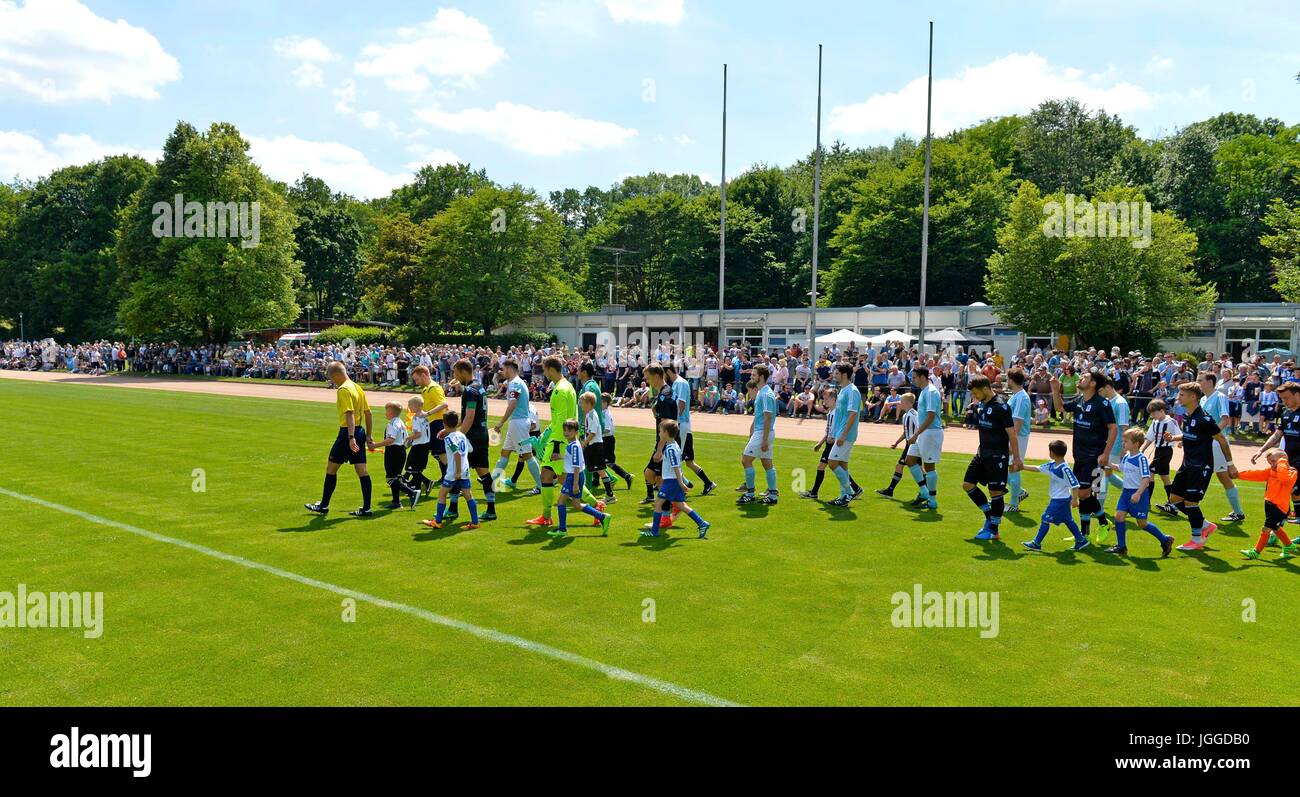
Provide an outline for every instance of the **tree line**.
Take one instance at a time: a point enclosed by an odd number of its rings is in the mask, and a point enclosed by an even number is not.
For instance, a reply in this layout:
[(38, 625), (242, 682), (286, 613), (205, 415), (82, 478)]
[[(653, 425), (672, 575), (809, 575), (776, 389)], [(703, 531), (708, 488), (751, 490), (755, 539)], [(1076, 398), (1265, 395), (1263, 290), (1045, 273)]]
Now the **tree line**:
[[(370, 318), (422, 330), (486, 332), (523, 314), (596, 309), (611, 297), (632, 309), (706, 308), (717, 304), (720, 188), (695, 176), (655, 173), (627, 177), (611, 187), (555, 190), (544, 197), (525, 186), (500, 184), (466, 163), (425, 167), (387, 197), (363, 201), (340, 193), (310, 174), (289, 185), (269, 179), (248, 156), (248, 143), (233, 125), (218, 123), (203, 132), (181, 121), (169, 137), (157, 164), (125, 154), (58, 170), (34, 182), (0, 185), (0, 325), (17, 332), (19, 313), (29, 337), (56, 334), (69, 339), (127, 336), (225, 341), (244, 330), (293, 324), (310, 305), (314, 317)], [(1068, 99), (1047, 101), (1023, 115), (995, 118), (935, 139), (932, 146), (928, 299), (933, 305), (987, 301), (1021, 329), (1139, 345), (1176, 332), (1217, 301), (1300, 301), (1300, 127), (1236, 112), (1220, 114), (1159, 138), (1144, 138), (1118, 117)], [(919, 297), (924, 147), (902, 136), (888, 146), (853, 148), (836, 141), (823, 151), (819, 249), (819, 305), (912, 305)], [(756, 164), (727, 184), (727, 303), (731, 308), (807, 305), (811, 285), (814, 153), (788, 166)], [(217, 203), (257, 203), (260, 223), (256, 247), (230, 235), (158, 235), (158, 207), (178, 197), (186, 225)], [(1146, 245), (1106, 232), (1055, 234), (1044, 220), (1053, 203), (1082, 213), (1103, 203), (1148, 208)]]

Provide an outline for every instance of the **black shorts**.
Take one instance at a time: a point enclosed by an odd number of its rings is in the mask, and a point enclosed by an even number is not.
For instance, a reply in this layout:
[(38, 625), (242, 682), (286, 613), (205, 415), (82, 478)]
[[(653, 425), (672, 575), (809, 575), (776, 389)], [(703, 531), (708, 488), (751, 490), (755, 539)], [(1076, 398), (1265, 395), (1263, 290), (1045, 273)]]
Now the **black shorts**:
[(336, 438), (329, 453), (329, 461), (338, 464), (366, 464), (366, 448), (367, 442), (366, 433), (364, 427), (356, 426), (354, 430), (354, 436), (359, 450), (355, 452), (351, 451), (346, 427), (340, 427)]
[(1287, 520), (1288, 512), (1278, 507), (1270, 501), (1265, 501), (1265, 514), (1264, 527), (1275, 532), (1281, 529)]
[(1213, 466), (1189, 467), (1185, 465), (1178, 470), (1174, 478), (1169, 491), (1171, 495), (1176, 495), (1194, 503), (1199, 503), (1204, 497), (1213, 475)]
[(662, 459), (655, 461), (653, 452), (652, 452), (646, 466), (646, 470), (650, 470), (657, 475), (662, 475), (662, 470), (663, 464)]
[(1082, 488), (1094, 491), (1094, 483), (1101, 476), (1099, 461), (1100, 453), (1092, 453), (1075, 451), (1075, 458), (1074, 473)]
[(973, 457), (967, 468), (964, 479), (965, 483), (986, 485), (992, 490), (1005, 490), (1008, 477), (1009, 454), (1005, 454), (989, 452), (980, 452)]
[(386, 479), (390, 481), (401, 477), (406, 464), (406, 450), (403, 446), (393, 445), (389, 445), (384, 448), (384, 459), (385, 475)]
[(584, 453), (586, 471), (590, 473), (595, 473), (605, 468), (605, 459), (603, 442), (597, 442), (593, 441), (586, 446)]
[(422, 473), (427, 467), (430, 455), (430, 445), (426, 443), (410, 446), (406, 461), (406, 471), (416, 473)]
[(445, 453), (445, 443), (439, 436), (441, 431), (445, 428), (442, 418), (436, 420), (430, 420), (430, 441), (429, 445), (434, 456), (443, 456)]
[(604, 457), (606, 464), (612, 464), (616, 462), (616, 439), (613, 435), (602, 437), (602, 442), (604, 449)]
[(683, 462), (689, 462), (694, 461), (693, 437), (693, 433), (688, 433), (682, 446), (682, 458)]
[(1164, 446), (1162, 447), (1156, 447), (1153, 458), (1150, 465), (1150, 469), (1153, 474), (1162, 476), (1166, 476), (1170, 473), (1173, 450), (1173, 446)]
[(470, 468), (475, 469), (484, 469), (488, 468), (489, 453), (490, 444), (489, 439), (486, 435), (480, 438), (470, 438), (469, 441), (472, 448), (467, 458)]

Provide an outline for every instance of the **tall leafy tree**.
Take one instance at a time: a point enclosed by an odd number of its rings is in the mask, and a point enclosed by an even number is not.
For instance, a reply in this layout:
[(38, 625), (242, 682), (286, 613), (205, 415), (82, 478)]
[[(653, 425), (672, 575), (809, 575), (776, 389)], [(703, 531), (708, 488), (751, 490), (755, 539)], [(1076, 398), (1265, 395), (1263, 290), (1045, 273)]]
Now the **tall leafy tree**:
[(1275, 199), (1265, 217), (1269, 232), (1260, 240), (1270, 253), (1275, 279), (1274, 288), (1285, 302), (1300, 302), (1300, 202), (1286, 203)]
[(399, 187), (381, 204), (386, 212), (399, 212), (408, 214), (414, 222), (421, 222), (431, 218), (450, 205), (453, 200), (471, 195), (478, 190), (492, 185), (484, 169), (473, 170), (468, 164), (454, 163), (435, 166), (425, 165), (417, 171), (411, 183)]
[(298, 219), (294, 234), (297, 245), (297, 254), (303, 265), (304, 284), (299, 303), (312, 305), (321, 317), (354, 315), (359, 307), (360, 292), (357, 278), (361, 263), (362, 229), (348, 202), (349, 198), (333, 193), (322, 180), (305, 174), (288, 193)]
[(1128, 142), (1136, 137), (1135, 131), (1118, 117), (1099, 110), (1094, 113), (1076, 99), (1047, 100), (1031, 111), (1018, 131), (1016, 146), (1019, 169), (1015, 176), (1030, 180), (1046, 191), (1062, 190), (1068, 193), (1085, 194), (1092, 192), (1099, 177), (1110, 169), (1112, 162)]
[[(985, 284), (990, 302), (1004, 321), (1030, 333), (1058, 333), (1071, 335), (1080, 345), (1114, 344), (1126, 348), (1150, 348), (1158, 339), (1175, 334), (1197, 323), (1210, 311), (1217, 297), (1214, 287), (1198, 281), (1192, 265), (1197, 239), (1184, 222), (1166, 210), (1152, 213), (1149, 246), (1134, 246), (1136, 239), (1127, 237), (1068, 236), (1048, 226), (1047, 202), (1065, 205), (1065, 191), (1044, 196), (1034, 184), (1023, 181), (1012, 203), (1008, 220), (998, 231), (998, 249), (990, 256)], [(1092, 202), (1144, 202), (1144, 196), (1129, 188), (1113, 188), (1092, 197)]]
[(360, 274), (360, 278), (365, 287), (364, 304), (374, 316), (401, 324), (412, 324), (432, 329), (434, 310), (430, 297), (419, 291), (425, 255), (429, 240), (431, 220), (416, 224), (405, 212), (377, 217), (375, 238), (369, 257)]

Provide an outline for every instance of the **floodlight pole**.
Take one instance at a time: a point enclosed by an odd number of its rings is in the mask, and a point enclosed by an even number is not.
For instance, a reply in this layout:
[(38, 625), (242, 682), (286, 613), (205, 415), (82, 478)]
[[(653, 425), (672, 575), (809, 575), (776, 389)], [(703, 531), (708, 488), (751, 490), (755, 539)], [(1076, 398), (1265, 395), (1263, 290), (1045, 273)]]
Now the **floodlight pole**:
[(931, 111), (932, 89), (933, 37), (934, 22), (929, 22), (929, 50), (927, 80), (927, 104), (924, 167), (924, 188), (920, 288), (918, 343), (918, 350), (923, 356), (925, 343), (925, 319), (928, 255), (928, 232), (930, 197), (931, 149)]
[(726, 197), (727, 189), (726, 166), (726, 131), (727, 109), (727, 66), (724, 62), (723, 69), (722, 134), (721, 153), (721, 200), (720, 233), (719, 288), (719, 317), (718, 322), (719, 326), (718, 351), (720, 355), (726, 342), (726, 336), (724, 315), (725, 307), (725, 253), (726, 231)]
[(819, 221), (822, 151), (820, 135), (822, 96), (822, 44), (818, 45), (817, 113), (816, 124), (816, 140), (813, 195), (814, 201), (814, 222), (812, 240), (810, 313), (809, 346), (815, 359), (816, 353), (816, 320), (818, 299)]

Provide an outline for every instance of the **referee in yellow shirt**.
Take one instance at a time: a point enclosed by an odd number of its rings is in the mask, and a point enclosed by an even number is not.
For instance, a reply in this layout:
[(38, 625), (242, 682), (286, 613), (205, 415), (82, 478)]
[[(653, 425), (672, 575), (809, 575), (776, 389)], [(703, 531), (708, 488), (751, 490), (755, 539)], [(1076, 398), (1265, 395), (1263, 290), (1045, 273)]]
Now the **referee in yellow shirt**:
[(368, 517), (372, 515), (371, 507), (372, 485), (366, 462), (367, 444), (371, 437), (373, 417), (364, 391), (348, 377), (344, 363), (335, 360), (327, 366), (327, 376), (336, 387), (336, 408), (338, 413), (339, 431), (329, 454), (321, 501), (304, 505), (308, 511), (322, 515), (328, 514), (330, 501), (337, 482), (337, 473), (341, 466), (349, 463), (354, 466), (359, 477), (363, 499), (363, 507), (348, 514), (358, 517)]
[(433, 379), (427, 366), (417, 365), (411, 371), (412, 381), (420, 390), (424, 408), (424, 416), (429, 420), (431, 453), (438, 459), (442, 478), (447, 476), (447, 457), (442, 432), (444, 428), (444, 416), (448, 408), (445, 391), (441, 385)]

